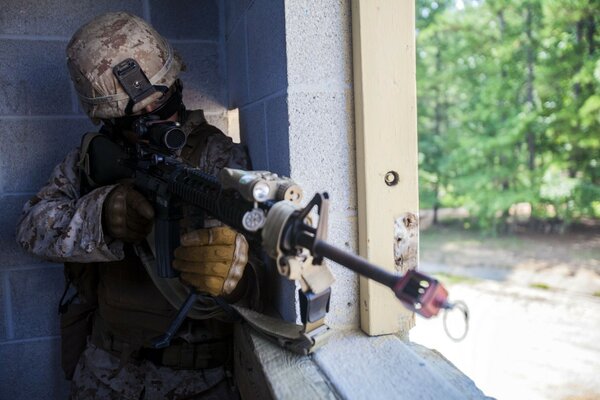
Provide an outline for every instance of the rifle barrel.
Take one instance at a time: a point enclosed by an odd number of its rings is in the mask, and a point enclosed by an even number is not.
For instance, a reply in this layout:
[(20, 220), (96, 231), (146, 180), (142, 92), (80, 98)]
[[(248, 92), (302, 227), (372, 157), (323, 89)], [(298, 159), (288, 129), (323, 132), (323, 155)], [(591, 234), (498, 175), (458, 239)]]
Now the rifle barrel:
[(322, 240), (316, 239), (307, 235), (302, 235), (315, 244), (311, 247), (316, 254), (320, 255), (346, 267), (361, 275), (380, 283), (390, 288), (394, 288), (400, 277), (400, 276), (387, 271), (361, 257), (338, 248)]

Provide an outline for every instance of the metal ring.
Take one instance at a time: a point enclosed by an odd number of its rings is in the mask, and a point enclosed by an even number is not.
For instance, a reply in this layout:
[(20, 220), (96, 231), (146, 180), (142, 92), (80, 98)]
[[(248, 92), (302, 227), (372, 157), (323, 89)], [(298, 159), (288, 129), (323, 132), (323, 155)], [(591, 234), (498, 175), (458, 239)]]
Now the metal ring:
[[(462, 341), (466, 336), (468, 332), (469, 328), (469, 311), (468, 307), (465, 302), (461, 301), (457, 301), (448, 308), (444, 310), (443, 322), (444, 330), (447, 336), (452, 340), (456, 342)], [(452, 336), (449, 331), (447, 325), (447, 316), (450, 310), (455, 309), (461, 310), (464, 316), (465, 328), (463, 334), (459, 336)]]

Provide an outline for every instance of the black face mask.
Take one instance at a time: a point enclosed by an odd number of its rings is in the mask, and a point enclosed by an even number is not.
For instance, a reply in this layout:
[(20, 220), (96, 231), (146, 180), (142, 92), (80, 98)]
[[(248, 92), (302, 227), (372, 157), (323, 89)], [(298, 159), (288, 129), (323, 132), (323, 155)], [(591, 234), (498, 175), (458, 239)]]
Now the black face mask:
[(180, 112), (184, 106), (183, 107), (182, 94), (182, 85), (178, 79), (168, 92), (172, 92), (166, 101), (157, 108), (150, 113), (152, 115), (158, 116), (160, 120), (165, 120), (173, 116), (176, 112)]
[(179, 117), (180, 123), (185, 117), (185, 107), (182, 100), (182, 84), (178, 79), (165, 95), (165, 96), (169, 96), (161, 105), (150, 113), (122, 117), (111, 120), (110, 122), (106, 121), (112, 128), (119, 131), (126, 130), (132, 130), (137, 120), (143, 117), (156, 117), (152, 119), (162, 120), (166, 120), (171, 117), (176, 113), (179, 113)]

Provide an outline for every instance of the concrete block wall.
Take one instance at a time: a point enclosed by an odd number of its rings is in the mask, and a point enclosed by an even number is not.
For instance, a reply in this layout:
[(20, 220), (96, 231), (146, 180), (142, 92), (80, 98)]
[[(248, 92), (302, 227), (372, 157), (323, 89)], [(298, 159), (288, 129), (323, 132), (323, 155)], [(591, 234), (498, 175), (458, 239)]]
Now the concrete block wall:
[[(239, 109), (240, 133), (241, 139), (248, 147), (254, 170), (268, 170), (283, 175), (290, 176), (289, 121), (287, 95), (288, 81), (287, 72), (285, 12), (284, 0), (233, 0), (226, 2), (225, 13), (225, 42), (229, 109)], [(273, 304), (283, 318), (289, 321), (296, 321), (295, 284), (278, 276), (273, 267), (272, 279), (269, 289), (274, 300)]]
[[(286, 41), (288, 82), (289, 146), (291, 176), (298, 182), (302, 183), (307, 198), (316, 192), (328, 192), (330, 196), (329, 233), (328, 241), (340, 248), (353, 252), (357, 252), (357, 210), (353, 94), (351, 15), (351, 1), (330, 1), (304, 0), (306, 1), (285, 1)], [(358, 277), (351, 271), (332, 262), (328, 262), (336, 279), (332, 289), (330, 312), (326, 319), (329, 325), (337, 329), (356, 329), (359, 324), (359, 306)]]
[(228, 105), (230, 109), (239, 108), (241, 140), (248, 145), (254, 169), (264, 169), (286, 175), (290, 174), (288, 142), (287, 85), (284, 2), (280, 0), (240, 0), (226, 2), (225, 13), (225, 40), (228, 90)]
[(63, 289), (62, 266), (37, 259), (23, 252), (15, 243), (15, 228), (22, 206), (46, 181), (52, 169), (64, 156), (67, 150), (78, 145), (81, 135), (86, 131), (96, 129), (81, 112), (65, 66), (65, 48), (71, 36), (79, 26), (95, 16), (104, 12), (122, 10), (131, 12), (148, 20), (163, 34), (182, 55), (188, 67), (182, 78), (184, 82), (184, 97), (188, 108), (204, 108), (210, 122), (227, 131), (225, 56), (223, 42), (223, 3), (219, 0), (204, 0), (201, 7), (192, 0), (169, 2), (154, 0), (96, 0), (40, 2), (29, 0), (5, 0), (0, 11), (0, 205), (0, 325), (0, 399), (63, 399), (67, 397), (68, 385), (60, 368), (59, 335), (57, 304)]
[[(250, 151), (256, 169), (265, 169), (291, 176), (304, 188), (306, 201), (317, 191), (328, 191), (331, 196), (330, 241), (338, 246), (354, 252), (357, 248), (357, 225), (354, 133), (352, 86), (352, 67), (350, 2), (246, 0), (228, 1), (225, 10), (227, 73), (230, 108), (239, 108), (241, 134)], [(330, 262), (337, 280), (333, 288), (332, 306), (328, 321), (332, 326), (357, 328), (358, 324), (358, 281), (356, 275)], [(294, 285), (280, 280), (275, 288), (280, 313), (288, 320), (295, 320)]]

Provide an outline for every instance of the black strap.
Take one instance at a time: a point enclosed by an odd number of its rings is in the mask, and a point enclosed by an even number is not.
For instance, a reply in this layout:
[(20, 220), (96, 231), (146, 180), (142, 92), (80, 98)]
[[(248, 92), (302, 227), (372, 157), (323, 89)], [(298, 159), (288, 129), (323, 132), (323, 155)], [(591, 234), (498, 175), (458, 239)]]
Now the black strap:
[(225, 313), (226, 313), (230, 320), (229, 322), (236, 322), (241, 321), (241, 317), (237, 311), (222, 297), (220, 296), (215, 296), (214, 298), (217, 303)]
[(169, 88), (162, 85), (152, 85), (150, 81), (135, 59), (129, 58), (116, 65), (113, 69), (113, 73), (129, 97), (129, 101), (124, 112), (128, 115), (132, 114), (134, 105), (142, 101), (157, 92), (166, 93)]
[(68, 278), (67, 277), (65, 284), (65, 288), (61, 297), (59, 301), (58, 310), (58, 314), (61, 315), (65, 314), (67, 311), (69, 306), (75, 299), (78, 295), (77, 291), (69, 298), (65, 301), (65, 297), (66, 297), (68, 291), (72, 284), (72, 280)]

